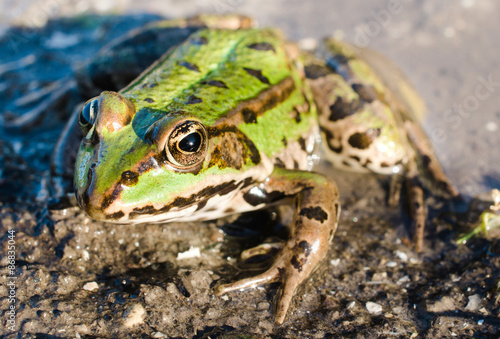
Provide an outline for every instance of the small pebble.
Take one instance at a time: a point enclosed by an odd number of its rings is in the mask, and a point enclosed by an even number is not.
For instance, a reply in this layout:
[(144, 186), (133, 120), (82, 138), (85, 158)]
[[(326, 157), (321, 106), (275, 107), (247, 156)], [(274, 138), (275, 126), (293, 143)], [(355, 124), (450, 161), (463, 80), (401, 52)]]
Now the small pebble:
[(406, 262), (408, 261), (408, 255), (404, 252), (400, 251), (396, 251), (396, 255), (401, 261)]
[(84, 290), (90, 291), (94, 291), (94, 290), (98, 289), (98, 284), (94, 281), (86, 283), (83, 287)]
[(340, 261), (340, 258), (336, 258), (338, 259), (334, 259), (330, 261), (330, 264), (335, 267), (339, 265)]
[(197, 258), (201, 256), (200, 248), (198, 247), (190, 247), (190, 249), (184, 252), (179, 252), (177, 256), (177, 260), (187, 259), (192, 258)]
[(370, 314), (381, 314), (382, 312), (382, 306), (379, 304), (372, 302), (367, 302), (365, 306), (366, 306), (366, 308)]
[(267, 302), (261, 302), (257, 305), (257, 309), (262, 310), (269, 310), (270, 304)]
[(139, 304), (134, 304), (125, 311), (124, 316), (124, 323), (125, 327), (131, 328), (132, 327), (139, 324), (143, 323), (144, 319), (144, 316), (146, 312), (143, 306)]
[(469, 311), (475, 311), (479, 309), (479, 307), (481, 299), (479, 295), (477, 294), (471, 296), (469, 296), (468, 299), (469, 300), (465, 309)]
[(402, 285), (402, 284), (410, 281), (410, 279), (408, 275), (405, 275), (405, 276), (401, 278), (397, 281), (397, 285)]

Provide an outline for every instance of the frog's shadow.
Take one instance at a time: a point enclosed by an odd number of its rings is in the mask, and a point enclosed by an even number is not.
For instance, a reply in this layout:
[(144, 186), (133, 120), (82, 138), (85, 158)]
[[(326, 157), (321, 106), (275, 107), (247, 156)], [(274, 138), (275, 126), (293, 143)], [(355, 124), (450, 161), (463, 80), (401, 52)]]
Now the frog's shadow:
[[(114, 39), (133, 29), (163, 18), (159, 16), (151, 14), (117, 15), (98, 15), (91, 14), (75, 17), (50, 19), (44, 27), (11, 26), (0, 35), (0, 59), (3, 65), (10, 65), (6, 67), (0, 67), (0, 78), (5, 86), (4, 95), (0, 96), (0, 101), (3, 115), (10, 111), (15, 114), (22, 114), (33, 106), (27, 105), (16, 105), (16, 101), (24, 94), (31, 92), (38, 86), (43, 87), (53, 82), (72, 75), (73, 67), (77, 64), (85, 61), (95, 54), (104, 46)], [(20, 64), (16, 65), (20, 60), (24, 60)], [(31, 83), (31, 87), (27, 87)]]

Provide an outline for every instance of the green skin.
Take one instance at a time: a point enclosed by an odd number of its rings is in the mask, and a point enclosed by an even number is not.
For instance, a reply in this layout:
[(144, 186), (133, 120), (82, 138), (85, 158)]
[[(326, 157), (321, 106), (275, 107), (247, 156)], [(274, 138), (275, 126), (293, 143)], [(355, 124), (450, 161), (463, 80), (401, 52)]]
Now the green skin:
[[(404, 128), (413, 112), (396, 103), (395, 97), (350, 45), (328, 39), (318, 52), (322, 60), (307, 54), (300, 56), (295, 47), (285, 42), (280, 33), (271, 29), (219, 29), (234, 19), (207, 17), (204, 22), (208, 29), (201, 29), (173, 48), (119, 93), (103, 92), (95, 101), (95, 120), (82, 127), (85, 135), (78, 152), (74, 177), (77, 201), (93, 219), (121, 223), (160, 222), (214, 219), (225, 215), (253, 210), (292, 199), (295, 209), (295, 217), (291, 225), (290, 239), (284, 243), (273, 265), (264, 274), (217, 287), (218, 294), (275, 281), (282, 281), (275, 318), (277, 323), (283, 323), (296, 287), (306, 279), (325, 256), (337, 226), (340, 208), (336, 186), (331, 179), (309, 171), (317, 158), (320, 128), (328, 159), (342, 167), (382, 173), (416, 172), (418, 148), (413, 145)], [(180, 145), (195, 133), (200, 139), (200, 146), (186, 152)], [(265, 247), (247, 250), (245, 256), (261, 254)], [(168, 21), (153, 27), (182, 25), (181, 21)], [(403, 80), (400, 88), (407, 88)]]

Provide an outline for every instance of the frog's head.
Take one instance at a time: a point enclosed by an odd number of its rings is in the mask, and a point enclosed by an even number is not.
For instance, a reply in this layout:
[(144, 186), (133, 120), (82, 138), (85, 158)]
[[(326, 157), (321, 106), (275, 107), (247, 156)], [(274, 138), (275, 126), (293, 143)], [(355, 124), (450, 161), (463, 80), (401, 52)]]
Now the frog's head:
[(191, 206), (197, 203), (201, 198), (194, 195), (203, 188), (204, 180), (196, 181), (197, 175), (207, 157), (208, 135), (205, 127), (199, 119), (181, 112), (172, 113), (143, 111), (136, 112), (134, 103), (117, 92), (103, 92), (100, 96), (89, 101), (83, 107), (79, 116), (79, 123), (85, 136), (80, 146), (75, 166), (75, 188), (77, 200), (82, 208), (93, 218), (97, 220), (127, 222), (127, 221), (156, 220), (153, 216)]

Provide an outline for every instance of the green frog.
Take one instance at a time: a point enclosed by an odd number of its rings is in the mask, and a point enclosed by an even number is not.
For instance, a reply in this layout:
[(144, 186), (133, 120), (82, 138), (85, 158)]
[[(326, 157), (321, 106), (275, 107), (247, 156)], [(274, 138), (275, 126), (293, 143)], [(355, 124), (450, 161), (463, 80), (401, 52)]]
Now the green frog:
[[(283, 203), (292, 204), (294, 211), (288, 240), (280, 245), (274, 263), (264, 272), (256, 276), (218, 286), (216, 295), (273, 282), (280, 282), (274, 321), (283, 323), (297, 287), (309, 277), (326, 255), (338, 224), (340, 209), (339, 194), (332, 178), (310, 171), (322, 155), (336, 166), (350, 170), (390, 174), (408, 183), (412, 198), (411, 211), (418, 233), (422, 233), (425, 222), (422, 183), (431, 182), (430, 187), (454, 196), (459, 194), (444, 174), (418, 122), (422, 107), (419, 98), (398, 70), (378, 54), (327, 37), (315, 51), (302, 52), (294, 44), (286, 41), (278, 30), (269, 28), (257, 29), (248, 17), (230, 16), (203, 16), (182, 20), (161, 21), (135, 31), (109, 46), (76, 72), (78, 86), (94, 93), (103, 92), (83, 105), (73, 116), (56, 150), (54, 168), (58, 168), (77, 126), (83, 131), (74, 169), (74, 186), (78, 203), (95, 220), (117, 223), (137, 223), (208, 220)], [(244, 258), (264, 253), (270, 248), (263, 245), (242, 252)], [(117, 92), (108, 89), (124, 87)]]

